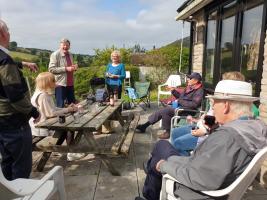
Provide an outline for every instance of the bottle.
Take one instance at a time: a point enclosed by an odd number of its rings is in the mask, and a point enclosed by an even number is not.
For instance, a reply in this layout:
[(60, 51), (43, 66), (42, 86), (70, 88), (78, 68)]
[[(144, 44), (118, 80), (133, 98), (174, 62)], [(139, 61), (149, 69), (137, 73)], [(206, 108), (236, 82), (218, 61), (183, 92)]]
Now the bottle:
[(73, 114), (74, 120), (74, 124), (79, 124), (80, 122), (80, 113), (78, 111)]

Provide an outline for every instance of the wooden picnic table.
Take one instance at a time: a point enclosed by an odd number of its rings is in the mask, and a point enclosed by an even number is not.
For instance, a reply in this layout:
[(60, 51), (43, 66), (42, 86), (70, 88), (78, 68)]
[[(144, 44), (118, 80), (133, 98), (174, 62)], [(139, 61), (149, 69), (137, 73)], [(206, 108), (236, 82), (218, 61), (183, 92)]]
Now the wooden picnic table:
[[(84, 110), (80, 115), (78, 123), (74, 121), (73, 115), (66, 116), (65, 123), (59, 123), (58, 118), (51, 118), (41, 123), (37, 124), (37, 128), (45, 128), (51, 130), (59, 130), (68, 131), (76, 135), (70, 145), (62, 145), (66, 137), (59, 137), (54, 144), (49, 143), (49, 145), (42, 145), (40, 144), (44, 137), (33, 137), (33, 151), (41, 151), (43, 152), (42, 156), (37, 164), (37, 170), (42, 171), (52, 152), (73, 153), (92, 153), (100, 156), (101, 160), (113, 175), (120, 175), (119, 173), (113, 166), (109, 161), (108, 156), (113, 155), (117, 155), (118, 156), (122, 155), (127, 156), (129, 151), (130, 146), (133, 138), (135, 128), (138, 122), (140, 115), (138, 114), (132, 114), (132, 113), (127, 116), (121, 116), (121, 109), (122, 101), (116, 102), (114, 106), (104, 105), (106, 106), (98, 106), (98, 102), (90, 105), (85, 101), (81, 102), (84, 108)], [(97, 142), (95, 135), (93, 133), (100, 129), (108, 120), (114, 120), (119, 121), (120, 125), (122, 126), (122, 130), (117, 138), (114, 142), (111, 148), (107, 148)], [(78, 145), (81, 139), (81, 138), (85, 138), (86, 142), (85, 145)]]

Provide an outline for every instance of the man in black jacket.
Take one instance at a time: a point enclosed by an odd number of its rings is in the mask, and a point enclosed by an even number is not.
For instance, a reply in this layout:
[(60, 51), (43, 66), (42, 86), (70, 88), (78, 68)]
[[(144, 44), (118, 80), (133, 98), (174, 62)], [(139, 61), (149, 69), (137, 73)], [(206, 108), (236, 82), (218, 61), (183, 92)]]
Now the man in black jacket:
[(36, 70), (37, 68), (36, 64), (27, 62), (17, 63), (11, 58), (7, 49), (10, 41), (10, 35), (7, 26), (4, 21), (0, 20), (0, 128), (0, 152), (2, 155), (2, 161), (1, 165), (3, 173), (8, 180), (13, 180), (17, 178), (28, 178), (30, 174), (32, 165), (32, 139), (31, 130), (28, 121), (32, 116), (37, 121), (41, 118), (36, 108), (31, 105), (29, 93), (26, 82), (23, 76), (21, 69), (24, 66), (32, 70)]

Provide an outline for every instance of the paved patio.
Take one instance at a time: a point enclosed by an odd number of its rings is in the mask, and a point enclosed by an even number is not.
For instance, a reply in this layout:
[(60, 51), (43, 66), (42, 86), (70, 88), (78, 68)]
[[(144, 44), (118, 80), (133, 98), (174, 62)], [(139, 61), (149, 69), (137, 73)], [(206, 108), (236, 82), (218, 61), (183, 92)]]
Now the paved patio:
[[(142, 168), (143, 161), (147, 160), (149, 153), (157, 139), (157, 134), (160, 132), (158, 123), (153, 126), (149, 127), (147, 133), (145, 134), (136, 133), (131, 147), (129, 156), (126, 158), (111, 157), (111, 161), (121, 174), (121, 176), (112, 176), (97, 156), (90, 154), (80, 160), (71, 162), (67, 162), (66, 158), (66, 154), (61, 154), (53, 153), (45, 167), (44, 172), (40, 173), (35, 171), (32, 173), (32, 177), (41, 177), (55, 165), (60, 165), (64, 167), (65, 185), (68, 200), (134, 200), (135, 197), (142, 194), (142, 189), (145, 177), (145, 174)], [(249, 188), (243, 200), (260, 200), (267, 199), (267, 190), (263, 188), (264, 187), (256, 182)], [(156, 104), (153, 103), (150, 109), (144, 110), (138, 107), (130, 111), (142, 113), (141, 115), (139, 123), (145, 122), (148, 116), (158, 108)], [(105, 134), (98, 136), (104, 146), (111, 141), (113, 136), (120, 131), (120, 127), (118, 124), (114, 124), (116, 132), (113, 134), (105, 135)], [(35, 164), (41, 153), (33, 152), (34, 164)], [(56, 195), (54, 199), (57, 199)]]

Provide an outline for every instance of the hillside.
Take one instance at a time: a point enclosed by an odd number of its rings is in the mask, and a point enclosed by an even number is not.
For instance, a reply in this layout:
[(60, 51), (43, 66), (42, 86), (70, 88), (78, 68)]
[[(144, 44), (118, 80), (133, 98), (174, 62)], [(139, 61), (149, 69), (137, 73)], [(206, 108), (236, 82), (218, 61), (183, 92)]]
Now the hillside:
[[(185, 37), (183, 40), (183, 47), (185, 47), (189, 48), (190, 46), (190, 37), (188, 36), (189, 37)], [(166, 45), (165, 47), (171, 46), (175, 46), (180, 47), (182, 39), (178, 39), (180, 40), (177, 40), (171, 43)]]
[(23, 60), (28, 61), (33, 61), (38, 59), (38, 56), (27, 53), (25, 53), (14, 51), (10, 51), (10, 55), (15, 59)]

